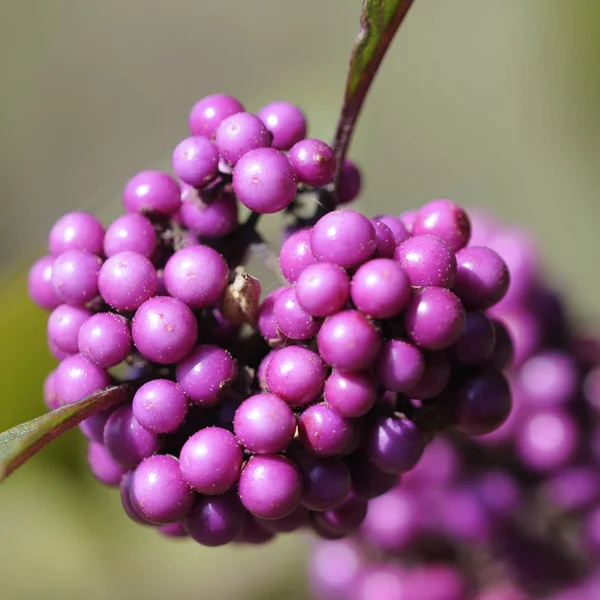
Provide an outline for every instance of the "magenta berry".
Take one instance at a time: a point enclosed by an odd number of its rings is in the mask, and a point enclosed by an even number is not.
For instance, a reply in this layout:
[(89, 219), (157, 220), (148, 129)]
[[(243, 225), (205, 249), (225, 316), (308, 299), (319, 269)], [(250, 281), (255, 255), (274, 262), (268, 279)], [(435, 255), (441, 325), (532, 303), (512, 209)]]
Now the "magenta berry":
[(143, 171), (131, 178), (124, 188), (123, 195), (123, 201), (126, 211), (130, 213), (143, 213), (162, 215), (172, 215), (178, 210), (181, 204), (181, 192), (178, 183), (169, 174), (159, 171)]
[(307, 128), (306, 118), (302, 110), (297, 106), (288, 102), (278, 101), (266, 105), (256, 114), (258, 116), (272, 135), (271, 147), (281, 150), (288, 150), (295, 144), (300, 142), (305, 137)]

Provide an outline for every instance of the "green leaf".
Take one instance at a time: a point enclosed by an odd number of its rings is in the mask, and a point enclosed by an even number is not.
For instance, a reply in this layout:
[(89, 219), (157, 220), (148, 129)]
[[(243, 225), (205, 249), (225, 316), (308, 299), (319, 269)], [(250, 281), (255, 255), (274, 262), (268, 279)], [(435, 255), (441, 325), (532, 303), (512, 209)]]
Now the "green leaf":
[(335, 137), (334, 146), (338, 167), (336, 179), (336, 188), (339, 181), (339, 172), (344, 158), (359, 114), (368, 91), (374, 79), (378, 69), (398, 29), (414, 0), (363, 0), (361, 15), (361, 26), (355, 41), (348, 72), (344, 100)]
[(75, 403), (66, 405), (27, 422), (18, 425), (0, 434), (0, 481), (2, 481), (21, 465), (50, 442), (87, 418), (113, 406), (127, 401), (130, 397), (130, 387), (125, 385), (120, 385), (103, 391)]

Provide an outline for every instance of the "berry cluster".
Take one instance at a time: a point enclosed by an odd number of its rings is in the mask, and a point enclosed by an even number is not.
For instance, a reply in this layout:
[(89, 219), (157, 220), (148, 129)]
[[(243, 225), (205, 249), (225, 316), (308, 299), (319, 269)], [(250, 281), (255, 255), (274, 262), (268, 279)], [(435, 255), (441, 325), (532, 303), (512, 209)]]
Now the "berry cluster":
[(600, 554), (600, 431), (597, 420), (600, 397), (600, 342), (580, 336), (567, 316), (564, 303), (542, 275), (534, 242), (521, 229), (501, 225), (482, 215), (473, 217), (473, 241), (494, 248), (507, 262), (512, 280), (505, 298), (489, 311), (504, 325), (514, 343), (514, 359), (508, 373), (515, 399), (515, 409), (505, 423), (493, 433), (470, 439), (447, 432), (431, 441), (418, 465), (402, 478), (402, 484), (371, 502), (358, 533), (352, 538), (319, 543), (311, 557), (311, 581), (317, 596), (331, 600), (403, 599), (412, 600), (529, 600), (536, 598), (559, 600), (594, 600), (600, 596), (600, 575), (596, 562)]
[[(368, 502), (395, 487), (401, 474), (415, 467), (432, 435), (451, 426), (474, 436), (493, 432), (508, 418), (513, 400), (503, 370), (511, 360), (511, 343), (502, 324), (485, 313), (507, 294), (509, 269), (496, 252), (484, 246), (468, 245), (471, 226), (465, 211), (449, 200), (433, 201), (414, 213), (370, 219), (357, 212), (335, 207), (353, 200), (360, 191), (360, 173), (349, 160), (341, 166), (337, 190), (331, 186), (337, 169), (333, 150), (322, 141), (306, 138), (306, 121), (300, 109), (283, 101), (267, 105), (254, 116), (228, 95), (212, 95), (198, 102), (190, 112), (190, 136), (178, 144), (173, 153), (173, 173), (146, 171), (135, 175), (123, 189), (124, 214), (105, 229), (93, 215), (79, 212), (63, 216), (50, 231), (49, 254), (31, 268), (28, 291), (36, 303), (51, 312), (48, 322), (48, 346), (60, 363), (45, 381), (45, 398), (48, 409), (78, 401), (115, 383), (131, 389), (130, 401), (84, 421), (80, 427), (88, 442), (89, 469), (102, 482), (120, 487), (124, 509), (135, 522), (156, 525), (166, 536), (189, 536), (203, 545), (215, 546), (234, 541), (259, 543), (306, 525), (324, 537), (339, 537), (355, 531), (364, 519)], [(271, 292), (260, 303), (261, 285), (242, 266), (256, 238), (257, 215), (283, 211), (292, 220), (281, 248), (280, 267), (288, 284)], [(252, 212), (246, 223), (239, 223), (240, 203)], [(311, 217), (301, 216), (315, 196), (317, 209)]]

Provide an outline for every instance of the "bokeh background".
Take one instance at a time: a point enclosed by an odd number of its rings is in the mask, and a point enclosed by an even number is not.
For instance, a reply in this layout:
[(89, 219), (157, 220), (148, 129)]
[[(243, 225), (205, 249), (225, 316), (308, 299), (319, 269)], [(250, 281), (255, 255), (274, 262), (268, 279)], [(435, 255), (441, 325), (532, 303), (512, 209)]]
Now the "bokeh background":
[[(54, 362), (45, 349), (45, 317), (26, 299), (25, 278), (29, 263), (44, 252), (48, 228), (63, 212), (76, 209), (92, 210), (107, 222), (120, 211), (120, 190), (129, 176), (144, 168), (168, 168), (171, 149), (186, 133), (187, 111), (198, 98), (218, 90), (237, 95), (251, 111), (274, 99), (286, 99), (302, 105), (310, 117), (312, 135), (329, 139), (334, 131), (351, 44), (357, 28), (360, 0), (102, 0), (1, 0), (0, 35), (0, 430), (42, 413), (41, 384)], [(568, 293), (575, 313), (584, 327), (600, 326), (599, 228), (600, 148), (600, 4), (586, 0), (452, 0), (417, 0), (392, 48), (367, 103), (351, 152), (364, 168), (365, 192), (360, 203), (366, 213), (399, 212), (435, 197), (448, 197), (466, 205), (487, 207), (501, 217), (523, 224), (535, 232), (544, 251), (546, 268)], [(186, 542), (170, 542), (130, 522), (121, 512), (118, 494), (97, 484), (86, 471), (82, 439), (73, 431), (26, 465), (0, 488), (0, 596), (9, 600), (50, 599), (180, 599), (293, 600), (307, 597), (302, 579), (306, 539), (291, 537), (264, 548), (207, 550)], [(267, 234), (277, 240), (277, 219), (265, 219)]]

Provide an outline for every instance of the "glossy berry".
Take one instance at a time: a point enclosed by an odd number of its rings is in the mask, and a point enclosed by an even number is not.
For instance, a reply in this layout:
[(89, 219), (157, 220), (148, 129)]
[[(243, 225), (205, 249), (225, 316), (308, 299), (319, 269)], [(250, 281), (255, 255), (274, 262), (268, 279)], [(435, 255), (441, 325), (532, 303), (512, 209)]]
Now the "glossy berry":
[(213, 94), (200, 99), (193, 107), (189, 116), (189, 128), (192, 135), (198, 135), (213, 138), (219, 125), (223, 120), (229, 116), (243, 111), (244, 107), (239, 101), (231, 96), (224, 94)]
[(29, 272), (27, 285), (29, 297), (41, 308), (47, 310), (52, 310), (61, 304), (61, 302), (56, 293), (52, 284), (52, 269), (54, 262), (54, 258), (49, 256), (45, 256), (36, 261), (31, 268)]
[(424, 373), (425, 367), (425, 361), (422, 353), (414, 344), (401, 340), (385, 340), (382, 345), (374, 365), (374, 372), (378, 382), (385, 388), (391, 391), (406, 393), (419, 382)]
[(288, 338), (295, 340), (307, 340), (313, 337), (319, 330), (321, 325), (320, 321), (315, 319), (306, 311), (301, 307), (296, 296), (295, 289), (290, 286), (279, 294), (275, 300), (273, 306), (273, 316), (279, 332)]
[(238, 203), (234, 194), (226, 190), (220, 190), (215, 197), (210, 189), (204, 193), (190, 186), (182, 186), (182, 205), (179, 213), (182, 224), (195, 234), (204, 238), (217, 238), (225, 236), (234, 231), (238, 225)]
[(64, 359), (57, 368), (55, 374), (55, 390), (60, 404), (71, 404), (83, 399), (109, 386), (110, 382), (110, 378), (106, 371), (88, 361), (82, 355), (76, 354)]
[(325, 404), (315, 404), (305, 409), (300, 416), (298, 422), (298, 430), (299, 438), (306, 447), (317, 456), (328, 457), (342, 454), (352, 440), (352, 422), (335, 412), (332, 408)]
[(181, 193), (179, 185), (176, 180), (166, 173), (159, 171), (142, 171), (130, 179), (123, 190), (123, 203), (127, 212), (134, 213), (165, 215), (171, 215), (177, 212), (181, 204)]
[(376, 236), (376, 255), (380, 258), (393, 258), (395, 250), (397, 244), (393, 232), (386, 224), (375, 218), (370, 220), (375, 230)]
[(68, 355), (76, 354), (78, 351), (78, 335), (82, 326), (92, 315), (91, 311), (79, 306), (74, 306), (66, 304), (62, 304), (53, 310), (48, 318), (47, 325), (47, 338), (55, 347)]
[(346, 307), (350, 293), (350, 281), (344, 269), (338, 265), (332, 263), (322, 262), (309, 265), (301, 272), (296, 283), (295, 290), (296, 296), (301, 307), (311, 315), (315, 317), (324, 317), (332, 315)]
[(283, 451), (289, 446), (296, 432), (296, 417), (287, 403), (275, 395), (263, 393), (251, 396), (242, 402), (237, 409), (233, 421), (233, 426), (236, 438), (243, 447), (256, 454), (275, 454)]
[(411, 236), (405, 225), (400, 218), (392, 215), (381, 215), (372, 220), (380, 223), (386, 226), (392, 232), (395, 243), (394, 248)]
[(177, 299), (165, 296), (152, 298), (143, 303), (135, 313), (132, 323), (132, 338), (137, 349), (145, 358), (160, 364), (168, 364), (178, 362), (190, 353), (196, 341), (197, 335), (197, 322), (192, 312), (188, 306)]
[(80, 354), (92, 363), (104, 368), (115, 366), (125, 360), (132, 350), (132, 340), (129, 322), (125, 318), (113, 313), (99, 313), (92, 316), (83, 323), (78, 333), (78, 347)]
[(177, 177), (187, 184), (196, 187), (204, 187), (216, 177), (218, 172), (219, 152), (216, 146), (208, 138), (201, 136), (192, 136), (181, 141), (176, 147), (173, 153), (172, 160), (173, 171)]
[(306, 118), (302, 110), (297, 106), (288, 102), (282, 101), (278, 101), (265, 105), (257, 114), (258, 118), (263, 122), (268, 130), (272, 135), (271, 147), (281, 150), (288, 150), (305, 137), (307, 128)]
[(162, 434), (174, 432), (183, 424), (188, 410), (188, 398), (184, 391), (175, 383), (169, 380), (161, 379), (153, 379), (142, 385), (135, 393), (132, 404), (133, 415), (143, 428), (158, 434)]
[(289, 152), (288, 156), (294, 167), (298, 175), (299, 181), (307, 185), (314, 186), (323, 186), (329, 184), (333, 179), (335, 173), (336, 163), (335, 156), (331, 147), (322, 141), (315, 139), (303, 139), (295, 144)]
[(311, 230), (308, 228), (304, 228), (297, 231), (284, 241), (281, 248), (279, 259), (282, 273), (287, 280), (291, 283), (296, 282), (303, 270), (317, 261), (312, 252), (310, 245)]
[(235, 376), (236, 372), (236, 365), (230, 354), (225, 350), (219, 347), (207, 344), (198, 346), (183, 359), (179, 363), (176, 368), (176, 378), (180, 387), (188, 396), (191, 402), (206, 407), (218, 404), (222, 392)]
[(131, 213), (122, 216), (116, 219), (107, 229), (104, 239), (104, 254), (108, 257), (127, 251), (134, 252), (145, 256), (151, 259), (157, 244), (157, 238), (155, 229), (150, 220), (141, 214)]
[(262, 121), (252, 113), (240, 112), (225, 118), (217, 128), (215, 136), (215, 143), (219, 153), (225, 162), (234, 167), (239, 159), (251, 150), (270, 146), (271, 136)]
[(371, 374), (366, 371), (346, 371), (334, 370), (325, 382), (324, 393), (324, 399), (337, 413), (345, 417), (355, 418), (367, 414), (375, 404), (377, 397), (377, 383)]
[(96, 479), (108, 486), (118, 486), (126, 470), (111, 457), (103, 444), (96, 442), (89, 442), (87, 449), (87, 459), (90, 470)]
[(254, 212), (265, 214), (279, 212), (288, 206), (295, 198), (297, 187), (297, 175), (291, 163), (285, 154), (273, 148), (258, 148), (248, 152), (241, 157), (235, 166), (233, 172), (233, 189), (241, 203)]
[(183, 476), (189, 485), (202, 494), (217, 495), (229, 490), (238, 480), (242, 464), (242, 452), (234, 435), (225, 429), (214, 427), (209, 427), (199, 431), (190, 437), (183, 446), (180, 453), (180, 465)]
[(305, 406), (315, 401), (322, 394), (327, 374), (327, 368), (317, 353), (303, 346), (289, 346), (273, 352), (266, 371), (266, 385), (271, 392), (294, 407)]
[(456, 273), (456, 256), (450, 246), (440, 238), (430, 235), (419, 235), (407, 239), (398, 246), (395, 253), (395, 257), (406, 271), (413, 286), (421, 287), (426, 286), (436, 286), (450, 288), (454, 285)]
[(428, 234), (436, 236), (444, 240), (455, 252), (466, 246), (470, 238), (471, 226), (468, 216), (462, 208), (450, 200), (442, 199), (429, 202), (420, 208), (413, 224), (412, 231), (413, 236)]
[(56, 221), (51, 230), (49, 236), (48, 245), (50, 254), (55, 257), (70, 250), (78, 250), (87, 252), (91, 254), (101, 254), (104, 234), (104, 229), (99, 221), (92, 215), (86, 212), (72, 212), (66, 214)]
[(283, 346), (287, 339), (279, 330), (273, 314), (276, 299), (287, 289), (287, 285), (275, 289), (265, 297), (259, 309), (258, 320), (258, 330), (263, 337), (271, 347), (276, 348)]
[(102, 261), (98, 256), (82, 250), (69, 250), (58, 256), (52, 265), (52, 286), (57, 297), (64, 303), (82, 306), (95, 298), (98, 293), (98, 278)]
[(311, 236), (311, 246), (314, 256), (321, 262), (331, 262), (347, 268), (356, 267), (370, 258), (376, 250), (376, 237), (374, 227), (368, 219), (358, 212), (345, 209), (341, 209), (328, 213), (320, 219), (313, 228)]
[(130, 486), (130, 498), (134, 510), (146, 520), (153, 523), (172, 523), (178, 521), (184, 517), (192, 507), (194, 500), (194, 494), (182, 477), (178, 460), (170, 455), (156, 455), (144, 459), (136, 468), (133, 474)]

